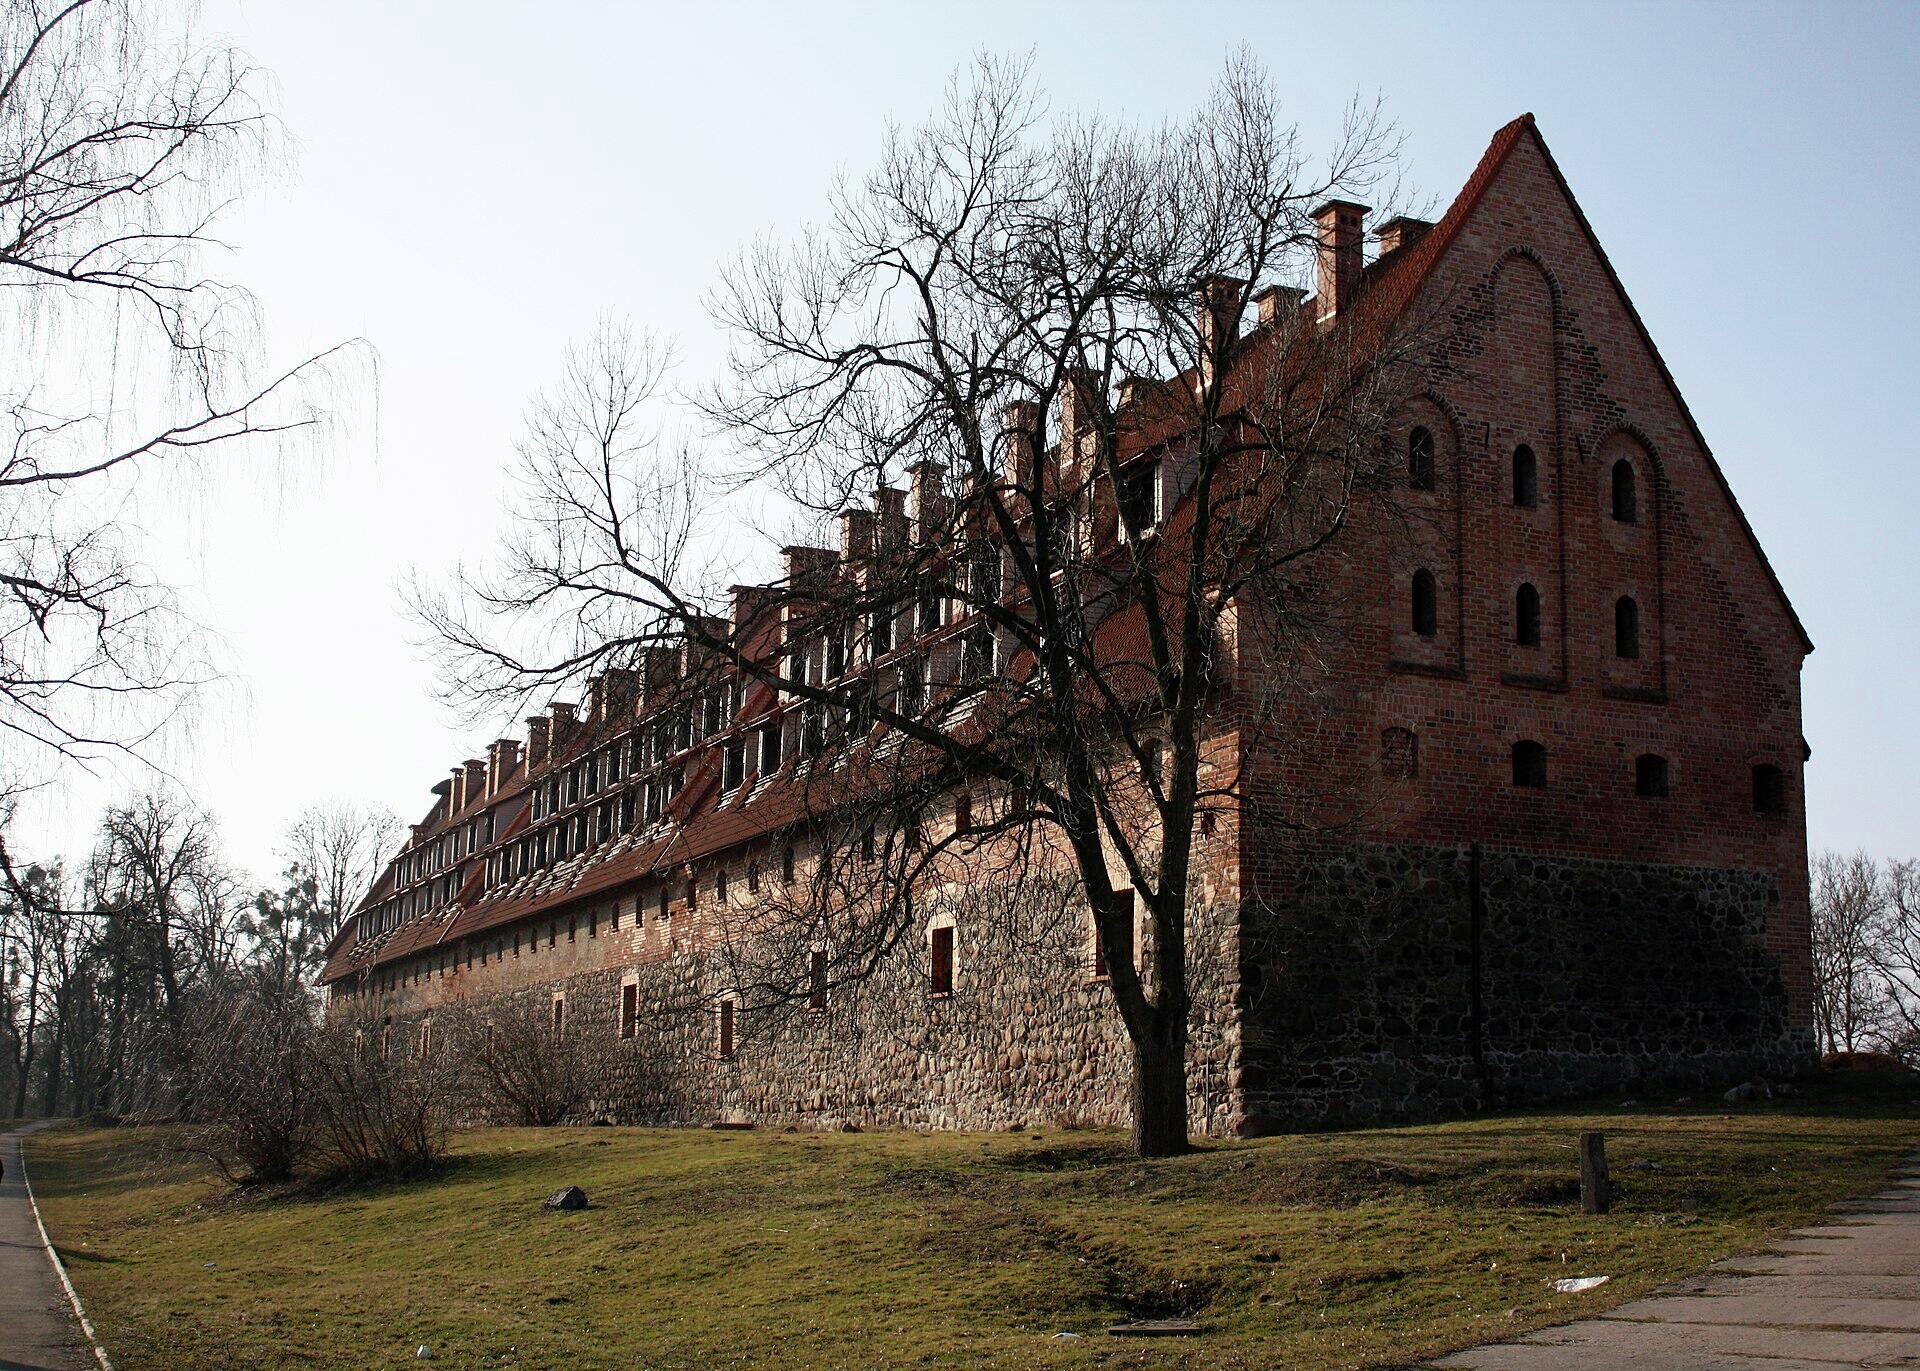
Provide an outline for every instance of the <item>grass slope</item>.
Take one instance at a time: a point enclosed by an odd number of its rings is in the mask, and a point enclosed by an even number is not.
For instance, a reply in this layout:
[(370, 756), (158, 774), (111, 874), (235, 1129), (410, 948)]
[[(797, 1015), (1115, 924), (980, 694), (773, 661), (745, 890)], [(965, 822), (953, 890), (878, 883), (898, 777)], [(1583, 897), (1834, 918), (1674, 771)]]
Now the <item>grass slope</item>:
[[(1439, 1125), (1230, 1142), (1172, 1162), (1136, 1163), (1116, 1135), (715, 1132), (604, 1129), (483, 1131), (462, 1137), (446, 1174), (420, 1184), (235, 1196), (165, 1148), (164, 1130), (71, 1130), (33, 1137), (31, 1161), (47, 1220), (117, 1367), (400, 1367), (426, 1342), (437, 1364), (456, 1367), (1088, 1366), (1325, 1367), (1392, 1365), (1616, 1305), (1877, 1186), (1920, 1129), (1920, 1087), (1856, 1078), (1792, 1101), (1725, 1112), (1685, 1106), (1517, 1115)], [(1603, 1219), (1578, 1213), (1575, 1133), (1605, 1128), (1620, 1203)], [(1201, 1319), (1203, 1337), (1145, 1343), (1103, 1333), (1118, 1318), (1176, 1312)], [(574, 1215), (543, 1211), (539, 1200), (567, 1183), (586, 1187), (594, 1207)], [(1554, 1294), (1552, 1278), (1609, 1273), (1612, 1283), (1581, 1297)]]

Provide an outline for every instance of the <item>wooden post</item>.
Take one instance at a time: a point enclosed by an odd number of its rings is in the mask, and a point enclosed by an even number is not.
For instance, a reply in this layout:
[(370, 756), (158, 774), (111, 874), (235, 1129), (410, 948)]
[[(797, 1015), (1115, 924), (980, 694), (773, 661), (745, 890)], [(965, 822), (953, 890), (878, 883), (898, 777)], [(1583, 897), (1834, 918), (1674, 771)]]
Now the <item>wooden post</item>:
[(1604, 1148), (1604, 1133), (1597, 1131), (1585, 1131), (1580, 1134), (1578, 1147), (1580, 1164), (1582, 1208), (1587, 1214), (1604, 1214), (1609, 1212), (1611, 1204), (1610, 1182)]

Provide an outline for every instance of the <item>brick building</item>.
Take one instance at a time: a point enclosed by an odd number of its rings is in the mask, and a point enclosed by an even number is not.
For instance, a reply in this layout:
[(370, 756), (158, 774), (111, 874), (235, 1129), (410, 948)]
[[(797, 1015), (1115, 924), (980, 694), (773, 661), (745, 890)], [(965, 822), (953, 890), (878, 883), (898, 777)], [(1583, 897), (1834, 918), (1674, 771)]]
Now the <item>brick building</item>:
[[(1308, 842), (1265, 830), (1257, 803), (1210, 812), (1202, 826), (1190, 945), (1196, 999), (1189, 1076), (1192, 1126), (1217, 1133), (1436, 1112), (1663, 1080), (1698, 1084), (1795, 1067), (1813, 1052), (1799, 671), (1810, 644), (1665, 366), (1529, 116), (1500, 129), (1467, 184), (1437, 224), (1398, 218), (1368, 233), (1364, 207), (1334, 201), (1322, 209), (1319, 288), (1309, 301), (1268, 290), (1238, 349), (1273, 348), (1287, 326), (1317, 328), (1358, 310), (1444, 312), (1454, 366), (1402, 398), (1393, 433), (1407, 465), (1394, 527), (1361, 526), (1325, 574), (1356, 613), (1315, 714), (1292, 721), (1292, 750), (1247, 758), (1249, 801), (1290, 767), (1373, 777), (1375, 798), (1356, 822)], [(609, 1080), (594, 1111), (619, 1118), (697, 1121), (727, 1116), (988, 1127), (1024, 1119), (1125, 1120), (1130, 1056), (1092, 942), (1070, 924), (1015, 948), (963, 913), (933, 916), (864, 987), (824, 994), (766, 1035), (745, 1034), (727, 973), (703, 935), (716, 910), (751, 909), (804, 876), (810, 856), (800, 776), (817, 757), (806, 715), (762, 690), (686, 692), (690, 657), (661, 651), (633, 670), (596, 677), (582, 709), (561, 703), (438, 784), (434, 806), (332, 945), (324, 975), (333, 1003), (411, 1026), (451, 1003), (535, 997), (560, 1031), (630, 1039), (632, 1070)], [(789, 550), (789, 581), (860, 556), (890, 526), (911, 532), (934, 492), (917, 480), (844, 519), (841, 548)], [(924, 638), (926, 664), (967, 651), (967, 627), (909, 605), (885, 637)], [(927, 811), (925, 822), (950, 833), (991, 797), (958, 794)], [(1168, 475), (1149, 501), (1172, 516), (1182, 493)], [(1241, 735), (1223, 718), (1206, 746), (1231, 751)], [(826, 676), (880, 668), (841, 656)]]

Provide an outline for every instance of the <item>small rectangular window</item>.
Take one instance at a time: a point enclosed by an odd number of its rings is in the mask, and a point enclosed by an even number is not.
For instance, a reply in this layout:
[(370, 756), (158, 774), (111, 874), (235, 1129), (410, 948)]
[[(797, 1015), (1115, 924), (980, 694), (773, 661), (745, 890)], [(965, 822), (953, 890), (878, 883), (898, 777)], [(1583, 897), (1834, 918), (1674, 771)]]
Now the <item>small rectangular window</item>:
[[(1130, 889), (1115, 891), (1116, 906), (1122, 922), (1121, 934), (1122, 946), (1130, 962), (1133, 956), (1135, 937), (1135, 892)], [(1094, 977), (1103, 979), (1111, 975), (1104, 942), (1099, 935), (1097, 923), (1093, 931), (1093, 947)]]
[(735, 1054), (735, 1005), (731, 999), (721, 1000), (720, 1007), (718, 1029), (718, 1055), (723, 1059), (731, 1059)]
[(565, 1023), (565, 1001), (564, 996), (555, 996), (552, 1002), (551, 1014), (552, 1034), (555, 1041), (559, 1041), (564, 1037)]
[(952, 927), (937, 927), (931, 930), (930, 953), (930, 992), (936, 996), (950, 996), (953, 989), (953, 969), (954, 931)]
[(809, 1010), (823, 1011), (827, 1008), (828, 986), (828, 967), (827, 952), (816, 949), (810, 953), (809, 972)]
[(623, 986), (621, 991), (620, 1036), (623, 1040), (636, 1037), (638, 1004), (637, 985), (629, 983)]

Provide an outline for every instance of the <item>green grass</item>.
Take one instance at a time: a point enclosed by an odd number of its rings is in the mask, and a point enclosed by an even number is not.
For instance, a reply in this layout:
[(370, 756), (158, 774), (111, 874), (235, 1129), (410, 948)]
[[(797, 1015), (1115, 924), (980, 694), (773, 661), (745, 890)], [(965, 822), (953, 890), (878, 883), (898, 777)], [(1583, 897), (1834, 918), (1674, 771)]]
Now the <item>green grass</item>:
[[(425, 1342), (445, 1367), (1089, 1366), (1326, 1367), (1393, 1365), (1610, 1307), (1875, 1188), (1920, 1132), (1920, 1086), (1856, 1078), (1765, 1107), (1635, 1106), (1219, 1144), (1178, 1160), (1141, 1164), (1109, 1133), (980, 1134), (721, 1132), (598, 1129), (482, 1131), (459, 1138), (446, 1174), (421, 1183), (237, 1197), (165, 1148), (164, 1130), (74, 1130), (35, 1135), (30, 1155), (46, 1219), (118, 1367), (400, 1367)], [(1575, 1134), (1603, 1127), (1621, 1199), (1609, 1217), (1583, 1217), (1577, 1206)], [(1146, 1342), (1109, 1337), (1104, 1328), (1135, 1313), (1188, 1312), (1207, 1327), (1201, 1338)], [(586, 1187), (594, 1207), (575, 1215), (544, 1211), (540, 1199), (569, 1182)], [(1615, 1278), (1587, 1296), (1556, 1295), (1548, 1281), (1577, 1273)]]

